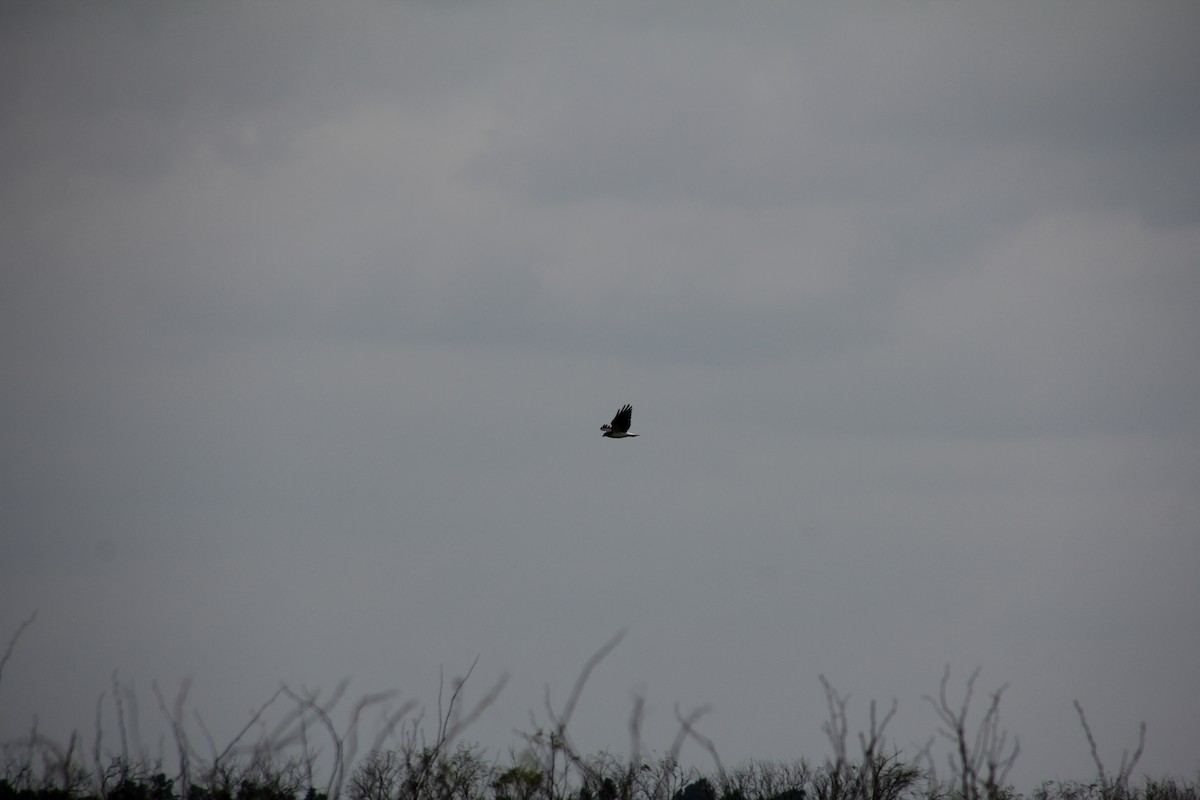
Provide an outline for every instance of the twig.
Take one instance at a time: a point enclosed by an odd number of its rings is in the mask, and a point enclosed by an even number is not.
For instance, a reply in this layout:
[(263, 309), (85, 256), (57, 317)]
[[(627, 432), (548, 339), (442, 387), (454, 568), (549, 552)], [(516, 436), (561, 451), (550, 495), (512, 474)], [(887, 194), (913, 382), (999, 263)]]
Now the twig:
[(167, 710), (165, 699), (156, 681), (152, 682), (152, 689), (157, 699), (160, 710), (170, 723), (171, 731), (176, 743), (177, 756), (179, 760), (178, 782), (183, 792), (187, 792), (191, 786), (190, 761), (192, 750), (188, 741), (183, 723), (183, 708), (190, 690), (191, 678), (185, 678), (181, 682), (172, 711)]
[(38, 613), (36, 609), (30, 616), (30, 617), (20, 624), (8, 643), (2, 657), (0, 657), (0, 677), (2, 677), (4, 668), (10, 659), (15, 648), (17, 642), (24, 631), (28, 627), (35, 621)]
[[(315, 703), (311, 696), (306, 698), (298, 695), (285, 685), (282, 685), (281, 691), (296, 702), (313, 711), (329, 733), (335, 749), (334, 762), (326, 788), (325, 794), (330, 797), (337, 797), (334, 791), (336, 785), (340, 790), (343, 769), (342, 759), (343, 751), (343, 744), (327, 712)], [(340, 696), (339, 692), (336, 696)]]
[(1091, 754), (1098, 771), (1102, 789), (1106, 794), (1113, 790), (1119, 795), (1123, 793), (1136, 765), (1142, 754), (1145, 741), (1146, 725), (1145, 721), (1140, 722), (1138, 744), (1131, 760), (1128, 756), (1128, 750), (1123, 751), (1120, 768), (1117, 777), (1110, 782), (1099, 754), (1097, 745), (1091, 729), (1088, 723), (1081, 703), (1076, 698), (1073, 702), (1088, 741)]
[(626, 634), (626, 630), (621, 630), (589, 658), (577, 679), (569, 696), (558, 724), (561, 730), (565, 730), (588, 678), (594, 669), (620, 642)]
[(694, 724), (703, 716), (711, 710), (710, 706), (704, 705), (695, 709), (685, 717), (680, 712), (678, 704), (675, 704), (675, 714), (682, 732), (694, 739), (705, 749), (713, 760), (718, 772), (719, 778), (723, 783), (726, 779), (726, 773), (715, 746), (712, 740), (700, 734), (694, 728)]

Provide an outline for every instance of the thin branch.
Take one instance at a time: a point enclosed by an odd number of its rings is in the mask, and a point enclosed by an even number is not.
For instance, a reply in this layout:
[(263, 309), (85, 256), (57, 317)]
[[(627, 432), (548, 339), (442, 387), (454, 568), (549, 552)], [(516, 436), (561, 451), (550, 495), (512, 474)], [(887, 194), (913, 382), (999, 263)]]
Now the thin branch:
[(1126, 766), (1126, 759), (1127, 751), (1123, 752), (1120, 773), (1120, 780), (1125, 784), (1131, 776), (1134, 769), (1143, 752), (1147, 725), (1144, 721), (1139, 724), (1139, 736), (1138, 745), (1131, 759)]
[(128, 741), (127, 730), (125, 722), (123, 695), (118, 677), (118, 671), (114, 669), (111, 675), (111, 680), (113, 688), (113, 700), (116, 711), (121, 747), (121, 757), (125, 762), (129, 763)]
[(694, 725), (699, 719), (710, 711), (711, 707), (706, 705), (696, 708), (685, 717), (680, 712), (678, 704), (676, 704), (675, 709), (676, 718), (683, 733), (694, 739), (706, 750), (712, 759), (717, 769), (719, 778), (723, 783), (726, 779), (726, 773), (713, 742), (708, 738), (702, 735), (694, 729)]
[(645, 696), (638, 692), (634, 697), (628, 725), (630, 733), (630, 748), (629, 765), (631, 769), (641, 758), (641, 730), (645, 715)]
[(102, 712), (105, 693), (101, 692), (97, 700), (96, 707), (93, 752), (92, 751), (98, 793), (103, 797), (104, 796), (102, 776)]
[(416, 700), (408, 700), (394, 712), (386, 716), (383, 724), (373, 741), (369, 752), (373, 754), (379, 751), (387, 738), (391, 736), (406, 715), (416, 708), (418, 704)]
[(130, 737), (137, 751), (139, 762), (145, 765), (148, 761), (144, 744), (141, 738), (139, 722), (139, 710), (136, 695), (131, 685), (124, 686), (125, 699), (129, 709), (128, 718)]
[(214, 746), (214, 756), (212, 765), (215, 770), (220, 761), (225, 759), (241, 739), (262, 717), (265, 712), (285, 690), (282, 686), (264, 703), (258, 708), (253, 710), (250, 719), (221, 752), (217, 754)]
[(26, 628), (30, 626), (36, 619), (38, 614), (36, 609), (25, 621), (20, 624), (8, 643), (2, 657), (0, 657), (0, 677), (2, 677), (4, 668), (10, 659), (14, 651), (17, 642)]
[(443, 679), (441, 670), (439, 668), (439, 686), (438, 701), (439, 723), (437, 750), (439, 749), (453, 737), (449, 737), (450, 723), (460, 694), (467, 681), (470, 677), (479, 660), (478, 654), (464, 676), (455, 680), (455, 688), (451, 695), (444, 718), (441, 713), (441, 705), (443, 686)]
[(573, 713), (588, 678), (594, 669), (620, 642), (626, 634), (626, 630), (621, 630), (589, 658), (577, 679), (569, 696), (558, 724), (560, 732), (565, 729)]
[(961, 705), (957, 709), (950, 704), (947, 689), (951, 670), (948, 665), (943, 674), (937, 701), (926, 694), (925, 698), (935, 710), (943, 725), (937, 732), (955, 746), (955, 752), (947, 756), (953, 779), (957, 779), (962, 800), (976, 800), (980, 795), (981, 774), (986, 765), (986, 776), (982, 778), (983, 789), (990, 799), (1001, 794), (1002, 784), (1020, 751), (1019, 742), (1015, 740), (1011, 752), (1007, 752), (1008, 739), (1007, 732), (999, 729), (999, 703), (1007, 684), (995, 692), (972, 741), (968, 742), (966, 722), (980, 668), (976, 668), (967, 680), (965, 695)]
[[(298, 695), (285, 685), (280, 688), (285, 694), (296, 702), (313, 711), (329, 733), (335, 749), (334, 761), (326, 788), (325, 794), (331, 798), (337, 797), (344, 775), (343, 752), (343, 743), (336, 730), (326, 710), (317, 705), (312, 696), (306, 698)], [(335, 693), (335, 697), (340, 697), (340, 693)]]
[(1086, 736), (1090, 748), (1090, 752), (1097, 769), (1101, 784), (1105, 786), (1109, 785), (1105, 769), (1098, 752), (1098, 748), (1095, 739), (1088, 723), (1081, 703), (1076, 698), (1073, 702)]
[(446, 743), (450, 743), (464, 730), (476, 721), (482, 713), (494, 703), (508, 682), (508, 673), (503, 673), (490, 690), (484, 694), (471, 710), (467, 714), (456, 719), (454, 726), (447, 732)]
[(193, 716), (208, 746), (211, 754), (211, 765), (215, 771), (218, 760), (218, 755), (215, 740), (208, 729), (203, 720), (198, 709), (193, 709)]
[(190, 758), (192, 751), (186, 735), (183, 723), (183, 709), (191, 683), (190, 678), (186, 678), (181, 681), (172, 712), (168, 710), (164, 697), (156, 681), (152, 682), (152, 689), (156, 697), (161, 712), (168, 720), (175, 743), (179, 765), (178, 779), (180, 785), (186, 791), (191, 784), (190, 775)]
[(1101, 785), (1106, 792), (1110, 789), (1116, 789), (1119, 795), (1126, 787), (1135, 767), (1143, 752), (1145, 742), (1146, 722), (1140, 722), (1138, 744), (1131, 760), (1127, 749), (1123, 751), (1120, 767), (1115, 779), (1110, 782), (1098, 752), (1098, 748), (1090, 726), (1087, 721), (1082, 705), (1079, 701), (1075, 699), (1074, 705), (1085, 733), (1093, 760), (1097, 767)]
[(398, 690), (389, 690), (383, 692), (362, 696), (353, 708), (343, 738), (348, 742), (344, 756), (345, 762), (353, 764), (356, 756), (358, 740), (357, 736), (359, 719), (363, 711), (371, 706), (384, 703), (396, 694)]

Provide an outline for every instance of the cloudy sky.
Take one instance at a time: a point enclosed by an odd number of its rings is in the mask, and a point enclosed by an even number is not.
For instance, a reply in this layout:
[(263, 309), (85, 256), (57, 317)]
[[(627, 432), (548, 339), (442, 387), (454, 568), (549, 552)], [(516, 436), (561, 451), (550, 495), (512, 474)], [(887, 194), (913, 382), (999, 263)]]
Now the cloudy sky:
[[(1148, 722), (1144, 771), (1194, 776), (1200, 735), (1200, 104), (1200, 7), (1193, 3), (734, 4), (689, 2), (20, 4), (0, 15), (0, 640), (37, 610), (0, 682), (0, 733), (88, 731), (113, 670), (140, 694), (147, 730), (156, 714), (150, 688), (194, 678), (192, 699), (218, 737), (231, 736), (280, 682), (327, 689), (349, 676), (352, 694), (390, 688), (431, 705), (440, 672), (463, 674), (477, 655), (474, 697), (506, 673), (510, 683), (471, 733), (488, 747), (507, 749), (549, 692), (561, 701), (587, 657), (621, 629), (628, 635), (594, 673), (573, 724), (581, 748), (625, 750), (631, 697), (647, 696), (646, 744), (662, 751), (674, 732), (673, 706), (713, 705), (701, 726), (725, 759), (825, 757), (823, 674), (850, 699), (850, 725), (865, 726), (869, 699), (900, 702), (890, 734), (909, 753), (936, 732), (936, 716), (924, 701), (949, 663), (954, 691), (980, 666), (979, 698), (1007, 683), (1001, 722), (1021, 739), (1018, 784), (1094, 773), (1071, 700), (1084, 704), (1110, 770)], [(598, 429), (626, 401), (642, 438), (610, 442)]]

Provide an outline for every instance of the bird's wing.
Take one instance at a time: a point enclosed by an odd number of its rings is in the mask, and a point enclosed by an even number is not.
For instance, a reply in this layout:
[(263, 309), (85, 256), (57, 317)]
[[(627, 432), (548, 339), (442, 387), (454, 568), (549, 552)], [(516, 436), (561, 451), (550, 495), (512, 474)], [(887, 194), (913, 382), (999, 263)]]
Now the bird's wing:
[(627, 404), (619, 410), (612, 420), (611, 427), (614, 433), (624, 433), (628, 431), (631, 425), (632, 406)]

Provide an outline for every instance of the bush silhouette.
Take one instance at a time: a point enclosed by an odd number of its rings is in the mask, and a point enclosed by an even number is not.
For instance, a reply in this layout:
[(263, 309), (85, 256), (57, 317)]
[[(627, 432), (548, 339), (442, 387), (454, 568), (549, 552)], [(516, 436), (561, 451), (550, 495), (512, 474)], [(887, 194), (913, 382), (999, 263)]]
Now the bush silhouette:
[[(154, 694), (174, 740), (177, 772), (170, 773), (159, 760), (148, 761), (137, 737), (137, 698), (113, 676), (112, 696), (99, 698), (90, 766), (85, 766), (80, 736), (73, 732), (65, 745), (42, 735), (35, 724), (27, 736), (0, 743), (0, 800), (340, 800), (344, 791), (350, 800), (1026, 800), (1006, 780), (1020, 749), (1017, 740), (999, 727), (998, 709), (1005, 686), (992, 693), (981, 717), (973, 717), (970, 709), (979, 670), (969, 675), (961, 701), (951, 701), (949, 667), (944, 671), (938, 694), (926, 698), (941, 719), (940, 735), (949, 746), (949, 775), (938, 775), (931, 752), (936, 737), (916, 753), (905, 755), (886, 739), (886, 730), (898, 707), (895, 699), (883, 715), (872, 700), (865, 729), (851, 735), (847, 700), (821, 675), (829, 716), (823, 727), (832, 753), (821, 762), (751, 761), (726, 770), (713, 741), (696, 730), (707, 706), (684, 713), (676, 707), (677, 734), (666, 750), (653, 755), (640, 740), (644, 700), (636, 697), (630, 714), (628, 756), (580, 753), (573, 744), (569, 724), (589, 674), (621, 639), (618, 634), (589, 658), (560, 710), (546, 697), (546, 724), (520, 735), (524, 745), (511, 751), (507, 761), (486, 757), (479, 747), (458, 741), (466, 729), (493, 702), (506, 682), (503, 676), (468, 707), (464, 692), (475, 665), (447, 691), (440, 681), (436, 714), (428, 731), (414, 701), (390, 708), (395, 691), (363, 696), (349, 709), (348, 722), (339, 729), (332, 718), (348, 687), (344, 680), (328, 695), (283, 687), (252, 713), (243, 730), (221, 748), (212, 740), (198, 712), (185, 713), (189, 684), (185, 680), (171, 704), (153, 684)], [(1200, 800), (1200, 783), (1167, 777), (1134, 784), (1132, 776), (1144, 746), (1144, 724), (1132, 756), (1126, 751), (1115, 774), (1106, 769), (1081, 705), (1074, 704), (1097, 771), (1092, 781), (1046, 781), (1028, 800)], [(712, 772), (680, 765), (680, 749), (690, 741), (711, 757)], [(383, 719), (362, 756), (358, 755), (361, 719), (372, 709)], [(118, 751), (103, 739), (105, 710), (115, 715)], [(17, 631), (0, 657), (0, 676), (22, 631), (36, 618), (32, 615)], [(194, 746), (197, 730), (210, 747), (206, 758)], [(282, 717), (268, 726), (267, 713), (282, 706)]]

